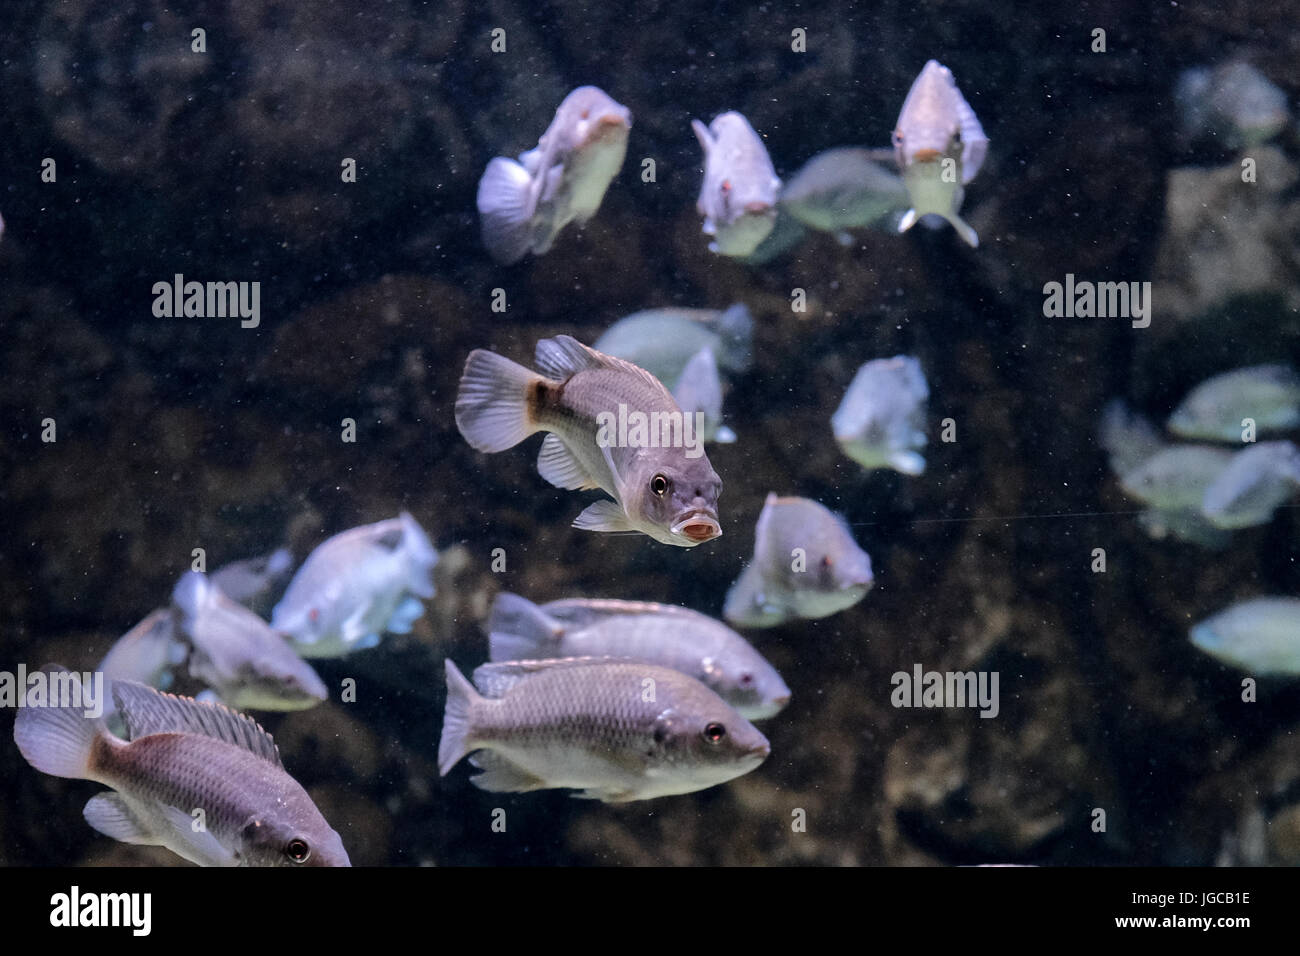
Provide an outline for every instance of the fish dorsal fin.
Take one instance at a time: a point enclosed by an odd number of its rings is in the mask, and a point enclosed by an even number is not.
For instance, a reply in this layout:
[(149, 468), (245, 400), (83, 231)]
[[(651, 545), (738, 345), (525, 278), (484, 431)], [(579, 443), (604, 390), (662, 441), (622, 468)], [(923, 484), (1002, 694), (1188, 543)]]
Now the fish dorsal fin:
[(160, 733), (191, 733), (209, 737), (240, 747), (278, 767), (282, 766), (278, 749), (269, 733), (253, 720), (220, 704), (199, 702), (193, 699), (160, 692), (141, 684), (118, 681), (113, 684), (113, 697), (123, 718), (129, 740)]
[(483, 697), (493, 699), (502, 697), (517, 684), (542, 671), (585, 664), (600, 663), (619, 659), (606, 656), (577, 657), (492, 663), (481, 665), (472, 674), (473, 683)]
[(565, 381), (579, 371), (602, 368), (622, 371), (641, 379), (650, 387), (660, 393), (671, 403), (670, 408), (677, 407), (671, 393), (661, 381), (648, 371), (628, 361), (600, 352), (585, 345), (568, 335), (558, 335), (553, 338), (540, 340), (536, 346), (535, 363), (542, 372), (553, 379)]
[(675, 605), (652, 602), (615, 599), (564, 599), (544, 604), (541, 609), (556, 620), (582, 627), (605, 619), (638, 615), (676, 616), (683, 619), (696, 617), (697, 613), (687, 608)]
[(692, 119), (692, 128), (699, 142), (707, 157), (711, 150), (715, 144), (715, 138), (709, 128), (702, 122), (696, 119)]

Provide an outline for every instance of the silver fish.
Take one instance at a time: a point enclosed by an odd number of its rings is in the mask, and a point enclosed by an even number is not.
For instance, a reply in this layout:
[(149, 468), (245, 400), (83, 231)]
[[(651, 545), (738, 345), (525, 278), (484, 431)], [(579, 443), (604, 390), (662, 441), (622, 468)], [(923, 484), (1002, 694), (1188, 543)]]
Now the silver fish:
[(164, 689), (173, 683), (175, 669), (183, 664), (188, 654), (188, 649), (175, 633), (172, 609), (162, 608), (154, 611), (115, 642), (96, 669), (104, 674), (105, 679), (133, 681)]
[(768, 496), (756, 525), (754, 552), (750, 562), (728, 592), (724, 608), (725, 619), (741, 627), (772, 627), (796, 618), (819, 618), (840, 612), (859, 602), (875, 583), (869, 556), (857, 545), (844, 521), (819, 503), (803, 497), (779, 497), (773, 493)]
[(464, 755), (479, 751), (470, 761), (485, 772), (470, 781), (488, 791), (521, 792), (554, 788), (579, 788), (576, 797), (621, 802), (692, 792), (725, 782), (756, 768), (770, 753), (767, 739), (717, 695), (692, 677), (661, 666), (608, 659), (583, 658), (481, 665), (473, 674), (477, 692), (449, 659), (446, 663), (448, 698), (438, 757), (440, 773), (445, 776)]
[(1243, 419), (1252, 419), (1258, 432), (1292, 429), (1300, 425), (1300, 377), (1292, 366), (1271, 364), (1237, 369), (1213, 376), (1194, 388), (1175, 409), (1168, 421), (1169, 430), (1182, 437), (1237, 442), (1243, 441)]
[(913, 477), (924, 472), (925, 460), (918, 450), (924, 447), (927, 440), (924, 432), (926, 408), (929, 390), (919, 362), (915, 358), (901, 355), (888, 359), (873, 360), (860, 367), (831, 420), (832, 429), (837, 443), (848, 456), (868, 469), (890, 468)]
[(750, 367), (752, 356), (753, 318), (744, 303), (735, 303), (725, 310), (682, 308), (671, 308), (643, 310), (622, 318), (603, 333), (592, 346), (596, 350), (628, 361), (644, 369), (670, 387), (676, 383), (691, 358), (704, 348), (711, 348), (720, 369), (732, 373), (742, 373)]
[(236, 709), (295, 710), (312, 707), (328, 698), (327, 688), (309, 664), (296, 653), (285, 636), (269, 627), (261, 618), (225, 595), (206, 575), (193, 571), (185, 573), (175, 587), (172, 595), (179, 633), (188, 639), (192, 647), (189, 659), (189, 674), (212, 688), (225, 704)]
[(551, 602), (541, 607), (517, 595), (506, 592), (496, 596), (486, 627), (489, 633), (490, 657), (493, 662), (576, 657), (616, 657), (660, 665), (688, 674), (711, 689), (749, 721), (774, 716), (789, 702), (790, 690), (773, 667), (743, 637), (713, 618), (675, 605), (622, 600), (572, 599)]
[(1174, 92), (1183, 134), (1194, 140), (1206, 135), (1222, 139), (1230, 147), (1254, 147), (1272, 138), (1285, 127), (1289, 119), (1286, 93), (1254, 67), (1242, 61), (1233, 61), (1212, 69), (1203, 67), (1191, 68), (1180, 74)]
[(702, 414), (700, 439), (706, 442), (733, 443), (736, 439), (736, 434), (722, 423), (723, 388), (718, 366), (711, 348), (705, 347), (700, 350), (687, 364), (672, 389), (674, 399), (685, 414), (692, 415), (697, 412)]
[[(136, 683), (114, 682), (111, 693), (128, 729), (127, 741), (107, 732), (102, 719), (86, 718), (79, 707), (27, 707), (18, 711), (13, 737), (25, 759), (38, 770), (54, 776), (95, 781), (113, 789), (91, 798), (83, 811), (87, 822), (101, 833), (123, 842), (163, 846), (192, 863), (207, 866), (350, 866), (340, 835), (330, 827), (303, 788), (285, 771), (272, 738), (255, 722), (219, 704), (206, 704), (160, 692)], [(47, 673), (63, 669), (47, 666)]]
[(1190, 631), (1191, 642), (1201, 650), (1244, 671), (1261, 676), (1300, 675), (1300, 599), (1289, 597), (1259, 597), (1238, 602), (1192, 627)]
[(1120, 476), (1120, 485), (1126, 494), (1144, 503), (1163, 510), (1200, 509), (1206, 490), (1227, 466), (1231, 459), (1231, 453), (1219, 448), (1197, 445), (1175, 445), (1163, 449), (1144, 461), (1131, 471)]
[(567, 95), (536, 148), (520, 155), (518, 162), (500, 156), (491, 160), (479, 183), (477, 197), (484, 243), (492, 257), (503, 264), (515, 263), (529, 253), (546, 254), (561, 230), (572, 221), (583, 225), (597, 212), (608, 186), (623, 164), (631, 122), (631, 113), (595, 86), (582, 86)]
[(1300, 486), (1300, 450), (1290, 440), (1251, 444), (1234, 454), (1231, 461), (1205, 490), (1201, 512), (1214, 526), (1224, 529), (1235, 529), (1268, 523), (1272, 518), (1275, 509), (1292, 497)]
[(556, 487), (574, 490), (601, 488), (615, 499), (598, 501), (580, 513), (573, 527), (602, 532), (642, 532), (664, 543), (690, 548), (721, 535), (717, 506), (722, 483), (709, 462), (691, 416), (685, 416), (662, 383), (640, 367), (587, 347), (568, 335), (539, 341), (535, 356), (541, 375), (493, 352), (475, 349), (466, 361), (455, 409), (457, 426), (470, 445), (482, 452), (498, 452), (512, 447), (538, 431), (548, 431), (537, 460), (541, 476)]
[(286, 585), (291, 578), (293, 569), (293, 555), (287, 548), (280, 548), (268, 555), (231, 562), (211, 572), (210, 579), (226, 596), (260, 615), (269, 614), (271, 601), (276, 591)]
[(969, 246), (978, 247), (978, 235), (958, 215), (964, 196), (963, 186), (974, 178), (986, 156), (988, 141), (977, 118), (957, 87), (951, 71), (934, 60), (929, 60), (910, 89), (899, 116), (893, 138), (897, 162), (913, 205), (899, 223), (899, 232), (906, 232), (919, 218), (932, 214), (945, 218)]
[(408, 633), (423, 611), (422, 600), (435, 596), (432, 573), (439, 557), (424, 531), (409, 513), (403, 512), (401, 516), (339, 533), (316, 547), (298, 571), (272, 614), (271, 628), (289, 635), (298, 654), (308, 658), (337, 657), (361, 649), (376, 647), (384, 633)]
[(908, 191), (900, 177), (871, 159), (872, 151), (859, 148), (844, 147), (827, 150), (813, 157), (785, 184), (779, 199), (781, 208), (809, 227), (829, 232), (872, 225), (894, 212), (908, 207)]
[(734, 257), (745, 257), (754, 252), (772, 230), (776, 219), (776, 205), (781, 186), (762, 140), (742, 114), (733, 111), (717, 115), (707, 128), (700, 120), (692, 120), (692, 127), (704, 152), (704, 177), (697, 205), (698, 212), (705, 217), (703, 232), (715, 238), (708, 247), (713, 252)]

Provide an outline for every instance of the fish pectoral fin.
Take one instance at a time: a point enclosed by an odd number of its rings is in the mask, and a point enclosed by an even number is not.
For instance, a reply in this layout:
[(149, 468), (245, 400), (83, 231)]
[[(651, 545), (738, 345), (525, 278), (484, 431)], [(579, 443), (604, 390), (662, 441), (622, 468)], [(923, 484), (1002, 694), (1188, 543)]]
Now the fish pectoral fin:
[(978, 248), (979, 242), (978, 236), (975, 230), (967, 223), (955, 214), (951, 214), (946, 217), (960, 237), (972, 248)]
[(470, 782), (481, 789), (493, 792), (528, 792), (547, 788), (547, 782), (512, 763), (508, 759), (490, 751), (482, 750), (470, 757), (470, 764), (485, 771), (470, 778)]
[(600, 532), (631, 532), (636, 531), (629, 522), (626, 514), (616, 502), (608, 500), (602, 500), (594, 503), (585, 509), (574, 521), (572, 526), (579, 529)]
[[(222, 844), (205, 825), (196, 831), (196, 821), (205, 820), (208, 808), (195, 807), (188, 811), (184, 809), (168, 805), (160, 805), (158, 809), (167, 822), (167, 832), (160, 835), (159, 843), (191, 862), (201, 866), (237, 866), (241, 864), (240, 855)], [(201, 809), (206, 812), (201, 816), (196, 811)]]
[(543, 442), (538, 457), (538, 469), (542, 477), (554, 486), (569, 490), (588, 490), (598, 488), (598, 484), (559, 436), (554, 433), (549, 433)]
[(146, 828), (131, 810), (122, 796), (114, 791), (93, 796), (85, 806), (83, 814), (88, 824), (103, 835), (122, 842), (144, 845), (161, 845), (161, 840)]
[[(368, 601), (360, 604), (341, 625), (339, 630), (345, 644), (355, 647), (361, 647), (363, 641), (369, 638), (371, 630), (366, 623), (366, 617), (370, 610), (370, 605)], [(377, 634), (374, 643), (378, 643)]]

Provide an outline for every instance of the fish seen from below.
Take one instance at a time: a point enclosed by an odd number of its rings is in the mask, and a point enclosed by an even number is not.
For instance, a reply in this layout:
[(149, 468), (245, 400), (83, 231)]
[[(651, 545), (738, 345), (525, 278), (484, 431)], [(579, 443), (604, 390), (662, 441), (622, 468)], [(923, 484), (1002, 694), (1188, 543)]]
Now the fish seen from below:
[(920, 218), (933, 214), (948, 221), (969, 246), (978, 247), (978, 235), (958, 215), (964, 196), (963, 186), (973, 179), (983, 162), (987, 151), (988, 141), (977, 118), (957, 87), (951, 71), (934, 60), (929, 60), (914, 82), (904, 102), (893, 136), (896, 159), (912, 203), (899, 225), (899, 232), (906, 232)]
[(454, 412), (459, 431), (474, 449), (490, 453), (510, 449), (538, 431), (549, 432), (540, 449), (537, 463), (541, 476), (556, 487), (572, 490), (602, 489), (614, 499), (592, 503), (573, 523), (576, 528), (604, 532), (641, 532), (665, 543), (691, 548), (721, 535), (717, 506), (722, 484), (705, 454), (694, 416), (685, 416), (665, 386), (642, 368), (585, 346), (567, 335), (539, 341), (535, 360), (542, 373), (534, 372), (492, 351), (474, 350), (466, 361)]
[(703, 233), (715, 237), (708, 247), (713, 252), (732, 257), (749, 256), (773, 230), (777, 215), (776, 205), (782, 184), (777, 176), (762, 140), (742, 114), (733, 111), (719, 114), (708, 127), (698, 120), (692, 120), (692, 127), (704, 152), (704, 177), (697, 204), (698, 211), (704, 218)]
[(724, 619), (741, 627), (772, 627), (797, 618), (811, 619), (825, 617), (848, 608), (860, 601), (875, 583), (869, 555), (858, 546), (845, 522), (816, 501), (798, 497), (779, 497), (773, 493), (768, 496), (756, 525), (754, 555), (725, 598)]

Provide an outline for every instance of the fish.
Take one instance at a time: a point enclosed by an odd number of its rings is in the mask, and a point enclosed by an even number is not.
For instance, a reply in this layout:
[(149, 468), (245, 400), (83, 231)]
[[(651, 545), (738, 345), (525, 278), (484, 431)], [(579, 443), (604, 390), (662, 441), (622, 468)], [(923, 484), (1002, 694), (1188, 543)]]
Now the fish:
[(951, 71), (934, 60), (929, 60), (913, 83), (905, 100), (892, 137), (897, 162), (912, 204), (900, 222), (898, 232), (905, 232), (922, 217), (932, 214), (946, 219), (969, 246), (978, 248), (978, 237), (974, 229), (958, 216), (964, 196), (963, 186), (974, 178), (986, 158), (988, 140), (975, 114), (958, 89)]
[(738, 633), (715, 619), (683, 607), (651, 602), (599, 599), (571, 599), (549, 602), (541, 607), (516, 594), (502, 592), (495, 599), (485, 628), (489, 631), (490, 658), (493, 662), (576, 657), (615, 657), (668, 667), (697, 679), (750, 721), (776, 715), (789, 701), (791, 692), (774, 667)]
[(1262, 596), (1237, 602), (1192, 627), (1189, 632), (1191, 643), (1205, 653), (1249, 673), (1261, 676), (1300, 676), (1300, 599), (1292, 597)]
[(673, 398), (685, 415), (702, 414), (700, 437), (703, 442), (733, 443), (736, 439), (735, 432), (722, 424), (723, 387), (717, 363), (711, 348), (705, 346), (687, 364), (672, 389)]
[(762, 140), (744, 116), (737, 112), (731, 111), (717, 115), (707, 127), (700, 120), (692, 120), (692, 128), (704, 152), (704, 177), (696, 208), (704, 218), (703, 233), (713, 237), (709, 251), (732, 257), (749, 257), (772, 231), (777, 215), (776, 206), (782, 183), (775, 171)]
[(192, 570), (183, 575), (173, 590), (172, 601), (177, 613), (177, 631), (190, 642), (189, 674), (212, 689), (225, 704), (237, 710), (253, 709), (283, 711), (305, 709), (325, 701), (328, 696), (326, 686), (310, 665), (297, 654), (284, 635), (272, 629), (261, 618), (224, 594), (206, 574)]
[(1300, 450), (1291, 441), (1274, 441), (1251, 444), (1234, 454), (1230, 462), (1206, 489), (1202, 501), (1201, 512), (1215, 527), (1232, 530), (1267, 523), (1272, 519), (1275, 509), (1292, 497), (1300, 486)]
[(490, 161), (478, 185), (477, 202), (484, 244), (492, 257), (501, 264), (514, 264), (530, 253), (540, 256), (548, 252), (560, 232), (572, 221), (582, 226), (596, 213), (611, 182), (623, 165), (632, 118), (630, 111), (596, 86), (581, 86), (566, 95), (536, 148), (520, 155), (517, 161), (497, 156)]
[(572, 490), (602, 489), (613, 498), (592, 503), (573, 522), (574, 528), (602, 532), (641, 532), (663, 543), (692, 548), (722, 534), (717, 511), (722, 482), (710, 464), (691, 416), (685, 416), (661, 381), (636, 365), (589, 348), (566, 334), (537, 342), (535, 362), (541, 375), (495, 353), (478, 348), (466, 360), (455, 408), (456, 425), (467, 442), (478, 451), (492, 453), (509, 449), (540, 430), (548, 432), (537, 457), (540, 475), (556, 487)]
[(1243, 440), (1244, 419), (1252, 419), (1258, 432), (1285, 430), (1300, 426), (1300, 376), (1293, 367), (1282, 364), (1267, 364), (1236, 369), (1213, 376), (1195, 387), (1172, 412), (1167, 423), (1170, 431), (1184, 438), (1238, 442)]
[(436, 593), (431, 573), (439, 558), (426, 533), (409, 513), (403, 512), (397, 517), (338, 533), (315, 548), (297, 572), (272, 613), (270, 627), (289, 636), (297, 653), (306, 658), (336, 657), (377, 646), (385, 633), (407, 634), (424, 611), (422, 599), (431, 599)]
[(655, 665), (599, 657), (486, 664), (475, 669), (473, 686), (449, 658), (445, 663), (448, 687), (445, 717), (438, 752), (439, 773), (444, 777), (461, 758), (476, 751), (470, 762), (485, 772), (469, 779), (479, 788), (497, 793), (559, 788), (578, 789), (574, 797), (618, 803), (693, 792), (729, 781), (758, 767), (771, 752), (764, 735), (704, 684), (683, 673)]
[(816, 501), (799, 497), (780, 497), (770, 492), (757, 522), (753, 557), (726, 594), (723, 616), (728, 621), (740, 627), (773, 627), (797, 618), (814, 619), (833, 615), (858, 603), (875, 583), (869, 555), (858, 546), (845, 522)]
[(1243, 61), (1232, 61), (1213, 68), (1195, 67), (1183, 71), (1176, 82), (1174, 96), (1179, 115), (1181, 133), (1185, 138), (1195, 141), (1207, 136), (1221, 139), (1229, 146), (1251, 148), (1270, 140), (1284, 128), (1289, 120), (1286, 94), (1255, 67)]
[(629, 315), (617, 321), (596, 340), (592, 347), (601, 352), (630, 362), (647, 371), (671, 389), (677, 382), (689, 361), (705, 347), (711, 350), (720, 369), (734, 375), (748, 371), (752, 362), (753, 320), (751, 313), (743, 303), (735, 303), (724, 310), (688, 308), (670, 308), (643, 310)]
[(271, 597), (291, 579), (293, 568), (293, 555), (287, 548), (280, 548), (268, 555), (231, 562), (213, 571), (209, 578), (224, 595), (260, 615), (270, 612)]
[(841, 147), (827, 150), (814, 156), (784, 185), (779, 198), (780, 208), (808, 227), (832, 233), (847, 229), (871, 226), (896, 211), (900, 212), (908, 207), (908, 191), (901, 177), (871, 159), (872, 151), (853, 147)]
[(1120, 485), (1126, 494), (1148, 505), (1164, 510), (1190, 509), (1199, 511), (1207, 488), (1222, 472), (1231, 460), (1233, 454), (1220, 448), (1201, 445), (1177, 444), (1163, 449), (1144, 461), (1132, 470), (1120, 476)]
[(924, 473), (926, 461), (918, 450), (925, 447), (927, 440), (924, 431), (928, 386), (918, 360), (909, 356), (899, 355), (889, 359), (878, 359), (866, 363), (859, 368), (831, 420), (834, 437), (844, 453), (867, 469), (891, 468), (903, 474), (914, 476)]
[(174, 681), (175, 670), (185, 663), (189, 652), (184, 642), (175, 633), (173, 614), (171, 608), (161, 608), (153, 611), (114, 643), (97, 667), (107, 680), (125, 680), (138, 682), (161, 689), (167, 689)]
[[(38, 771), (58, 777), (89, 780), (112, 788), (91, 798), (83, 810), (86, 821), (100, 833), (123, 842), (165, 847), (188, 861), (203, 866), (350, 866), (350, 861), (339, 834), (331, 828), (301, 785), (284, 768), (273, 738), (254, 721), (222, 705), (166, 694), (135, 682), (114, 681), (110, 692), (128, 731), (125, 740), (109, 732), (102, 719), (86, 718), (79, 707), (31, 706), (18, 710), (13, 737), (25, 760)], [(66, 673), (57, 665), (46, 665), (47, 674)]]

